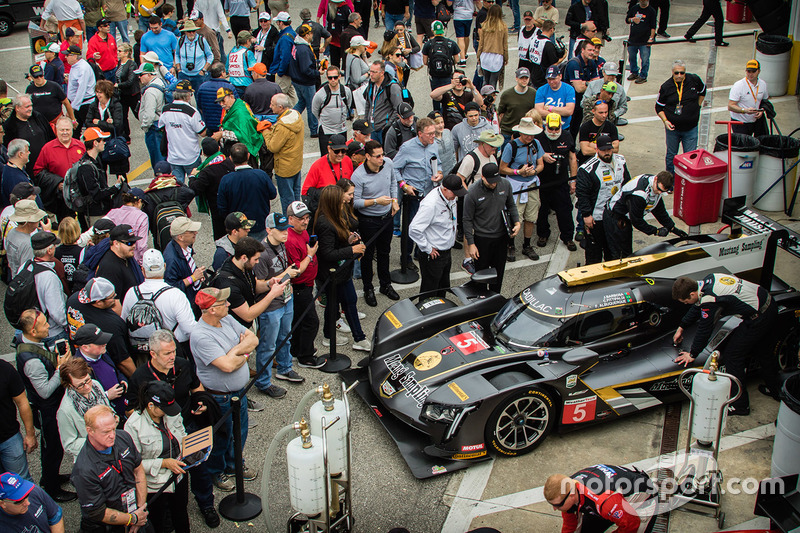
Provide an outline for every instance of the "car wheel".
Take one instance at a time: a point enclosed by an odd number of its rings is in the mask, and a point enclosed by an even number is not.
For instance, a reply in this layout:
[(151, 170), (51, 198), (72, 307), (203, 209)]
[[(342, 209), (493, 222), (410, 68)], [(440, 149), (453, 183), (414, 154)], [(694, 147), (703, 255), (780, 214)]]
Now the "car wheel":
[(772, 352), (777, 358), (779, 370), (783, 372), (791, 372), (797, 370), (800, 364), (798, 357), (798, 350), (800, 347), (800, 326), (794, 317), (791, 321), (779, 322), (782, 326), (775, 329), (775, 333), (779, 333), (774, 338), (772, 348)]
[(13, 30), (14, 26), (13, 21), (9, 18), (5, 16), (0, 16), (0, 36), (7, 36), (11, 34)]
[(485, 429), (486, 439), (492, 449), (503, 455), (510, 456), (518, 456), (529, 452), (536, 448), (548, 434), (554, 422), (555, 412), (553, 400), (548, 393), (537, 387), (529, 387), (510, 394), (501, 401), (489, 418)]

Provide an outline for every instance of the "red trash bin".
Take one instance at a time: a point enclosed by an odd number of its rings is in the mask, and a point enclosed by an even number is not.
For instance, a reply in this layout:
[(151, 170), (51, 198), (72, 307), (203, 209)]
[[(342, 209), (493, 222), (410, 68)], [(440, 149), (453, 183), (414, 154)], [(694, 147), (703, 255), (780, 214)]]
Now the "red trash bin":
[(753, 17), (752, 13), (744, 3), (733, 0), (728, 0), (726, 11), (726, 21), (737, 24), (752, 22)]
[(690, 226), (716, 222), (719, 215), (723, 187), (727, 173), (727, 163), (716, 157), (711, 153), (703, 149), (700, 149), (674, 156), (675, 171), (675, 179), (673, 209), (673, 214)]

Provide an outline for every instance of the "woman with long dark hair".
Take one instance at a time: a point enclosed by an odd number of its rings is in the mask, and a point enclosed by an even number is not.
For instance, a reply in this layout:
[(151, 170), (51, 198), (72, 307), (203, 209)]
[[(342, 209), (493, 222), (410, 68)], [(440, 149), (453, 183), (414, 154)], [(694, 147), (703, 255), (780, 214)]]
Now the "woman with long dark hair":
[[(334, 284), (339, 305), (344, 309), (345, 317), (353, 335), (354, 343), (351, 347), (355, 350), (371, 351), (371, 344), (362, 330), (356, 306), (357, 298), (353, 282), (353, 261), (365, 251), (365, 246), (356, 232), (357, 220), (346, 211), (344, 189), (336, 185), (323, 187), (321, 194), (314, 225), (319, 244), (318, 254), (319, 268), (317, 280), (321, 283), (328, 281)], [(323, 333), (324, 338), (323, 345), (328, 346), (330, 342), (331, 321), (331, 312), (325, 312)], [(332, 279), (330, 269), (337, 269)]]
[[(173, 528), (176, 533), (189, 533), (190, 527), (188, 512), (188, 480), (181, 455), (181, 442), (186, 434), (179, 406), (176, 402), (172, 386), (165, 382), (157, 380), (142, 386), (138, 393), (138, 405), (125, 424), (124, 428), (129, 434), (140, 453), (148, 487), (148, 500), (149, 522), (157, 533), (166, 533), (170, 531), (165, 522), (167, 513), (171, 514)], [(160, 497), (151, 503), (151, 498), (166, 482), (172, 474), (182, 475), (179, 482), (168, 485)]]
[[(96, 100), (91, 106), (87, 114), (85, 124), (86, 128), (97, 127), (105, 132), (110, 133), (112, 137), (124, 137), (123, 109), (119, 99), (114, 93), (114, 84), (107, 80), (99, 80), (95, 88)], [(108, 167), (108, 172), (119, 177), (124, 177), (130, 170), (129, 158), (113, 162), (102, 162)]]

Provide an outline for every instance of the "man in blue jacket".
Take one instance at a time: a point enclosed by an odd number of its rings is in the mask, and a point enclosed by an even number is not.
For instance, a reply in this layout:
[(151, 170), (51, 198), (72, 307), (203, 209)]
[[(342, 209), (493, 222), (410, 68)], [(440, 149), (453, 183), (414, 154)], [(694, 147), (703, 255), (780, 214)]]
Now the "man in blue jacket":
[(265, 220), (270, 211), (270, 201), (277, 197), (277, 189), (267, 173), (259, 169), (254, 169), (248, 165), (249, 153), (247, 147), (240, 142), (232, 146), (230, 152), (230, 158), (235, 166), (235, 170), (225, 175), (222, 179), (218, 188), (217, 201), (220, 216), (226, 217), (229, 213), (236, 212), (244, 213), (249, 220), (255, 221), (248, 235), (260, 241), (265, 238), (266, 234)]
[(268, 70), (268, 73), (275, 76), (275, 80), (281, 88), (282, 92), (288, 96), (290, 101), (290, 105), (296, 104), (298, 99), (289, 74), (289, 65), (291, 58), (295, 40), (297, 34), (291, 26), (291, 18), (287, 12), (281, 11), (275, 18), (279, 32), (273, 55), (273, 60)]
[(201, 283), (204, 278), (205, 266), (198, 267), (194, 259), (194, 251), (192, 247), (201, 226), (201, 222), (194, 222), (186, 217), (178, 217), (171, 222), (170, 231), (172, 239), (166, 248), (163, 254), (166, 267), (165, 268), (164, 280), (169, 284), (184, 291), (190, 302), (194, 302), (194, 298), (201, 287)]
[(222, 112), (222, 108), (220, 104), (216, 102), (218, 88), (225, 88), (230, 90), (235, 98), (239, 98), (237, 92), (233, 85), (227, 80), (227, 73), (224, 62), (218, 61), (214, 61), (209, 69), (210, 79), (201, 85), (196, 94), (196, 100), (209, 136), (219, 130), (221, 121)]
[(312, 138), (318, 137), (318, 120), (312, 112), (312, 101), (316, 91), (316, 86), (320, 79), (316, 59), (310, 45), (313, 32), (309, 25), (302, 25), (298, 30), (297, 36), (294, 40), (294, 48), (292, 52), (288, 71), (297, 95), (297, 102), (294, 109), (300, 113), (306, 110), (308, 118), (308, 124)]

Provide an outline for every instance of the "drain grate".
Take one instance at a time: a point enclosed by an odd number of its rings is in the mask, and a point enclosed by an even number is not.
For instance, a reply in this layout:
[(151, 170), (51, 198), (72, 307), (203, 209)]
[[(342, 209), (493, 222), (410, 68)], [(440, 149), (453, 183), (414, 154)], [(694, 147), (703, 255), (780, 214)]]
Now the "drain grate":
[[(661, 442), (659, 453), (662, 456), (676, 452), (677, 448), (680, 428), (681, 410), (681, 402), (676, 402), (666, 406)], [(657, 485), (659, 488), (659, 507), (668, 507), (671, 493), (663, 489), (665, 480), (674, 478), (674, 472), (669, 468), (659, 468), (657, 472)], [(657, 515), (651, 529), (651, 533), (668, 533), (670, 514), (668, 511)]]

